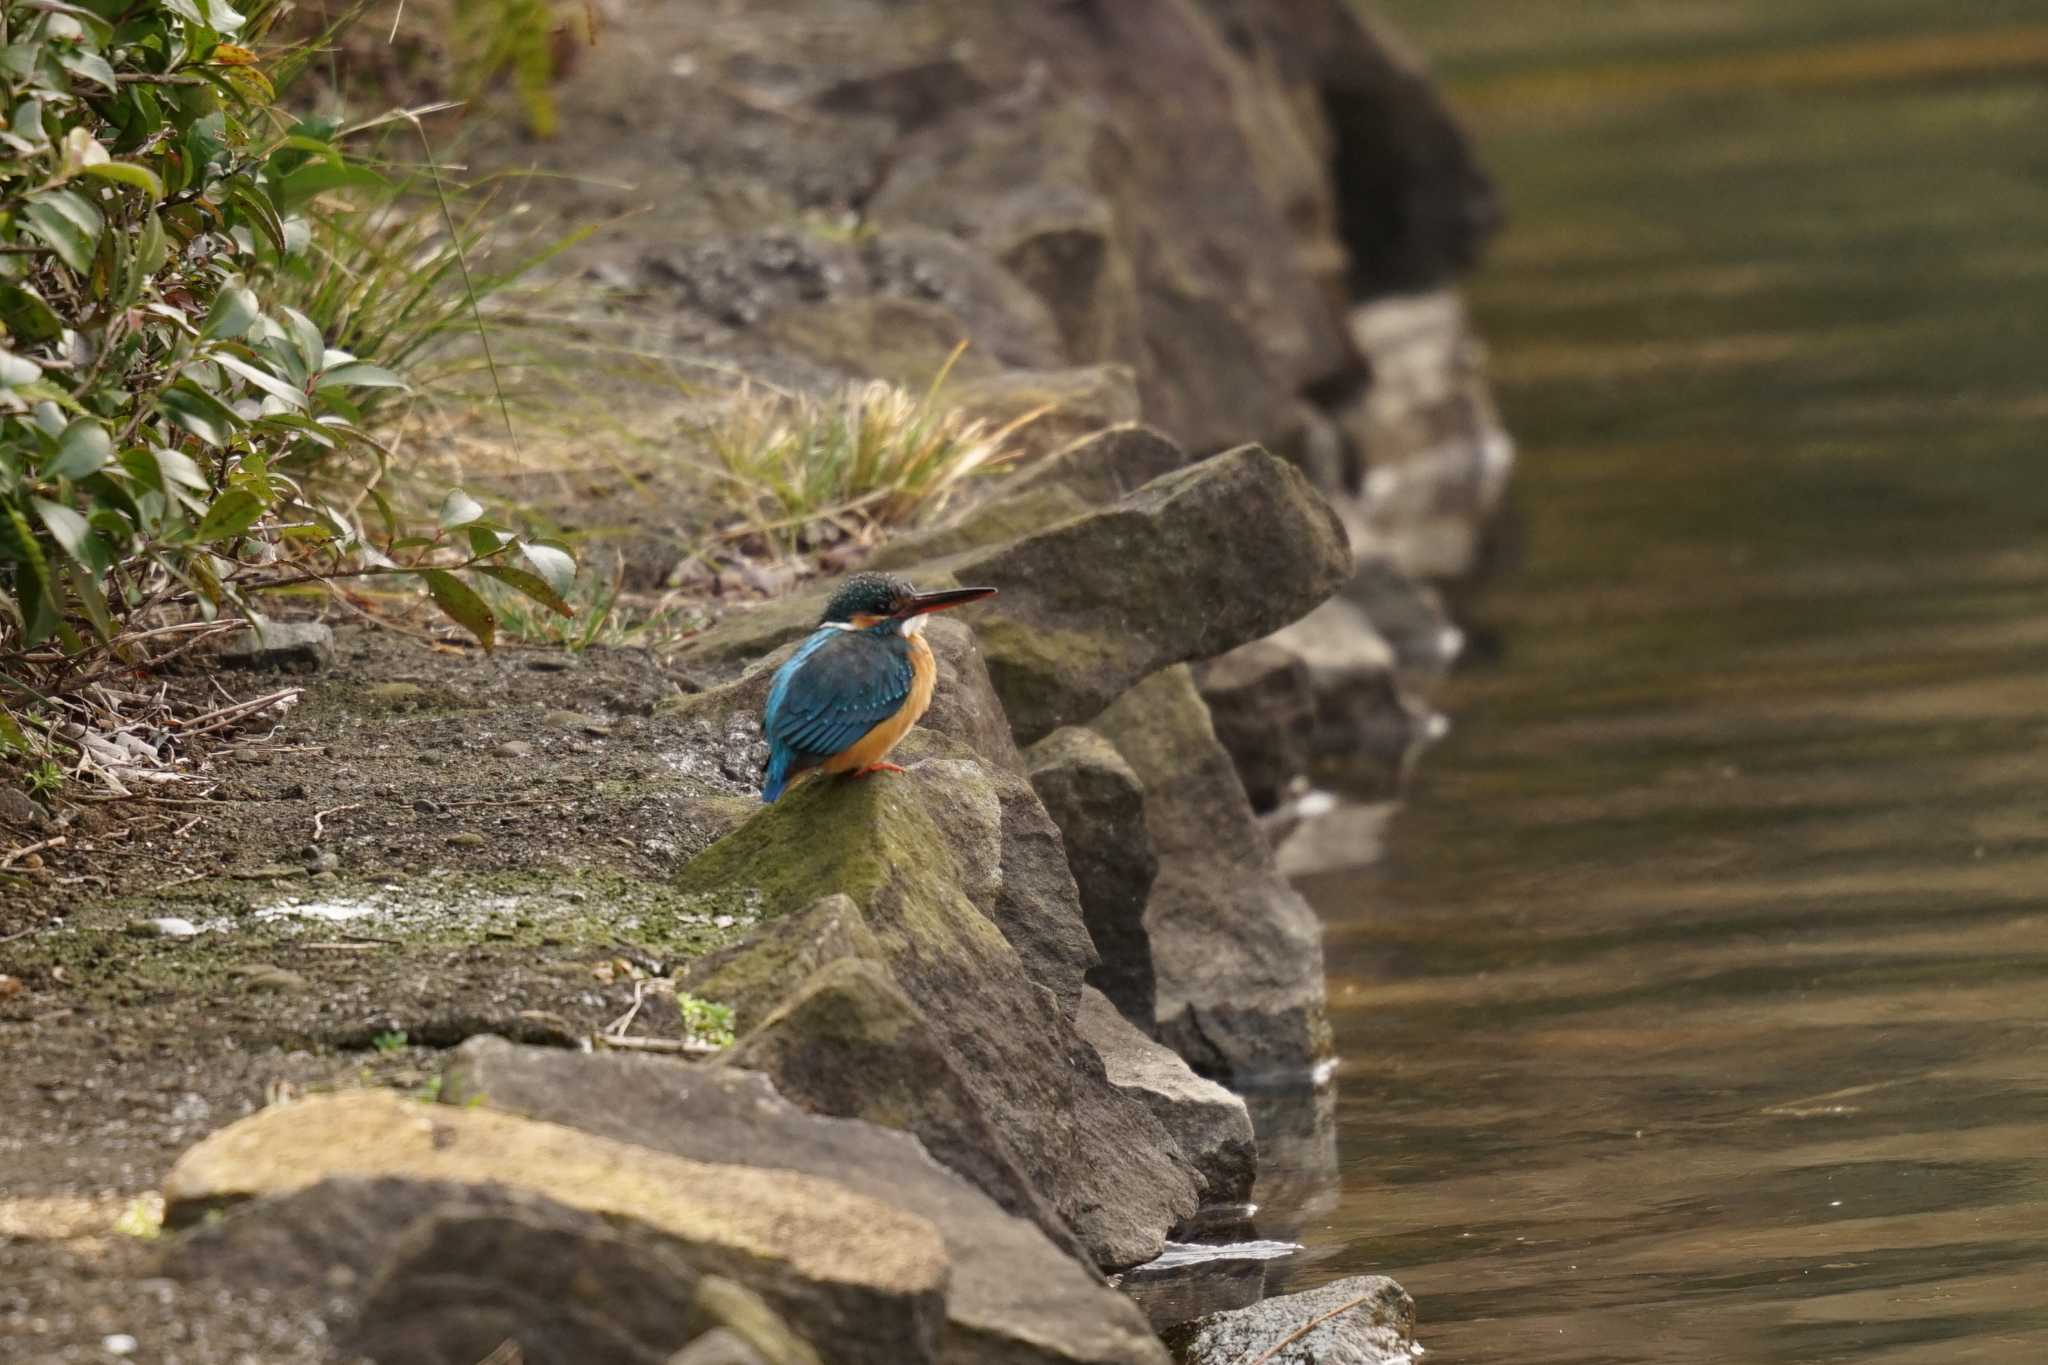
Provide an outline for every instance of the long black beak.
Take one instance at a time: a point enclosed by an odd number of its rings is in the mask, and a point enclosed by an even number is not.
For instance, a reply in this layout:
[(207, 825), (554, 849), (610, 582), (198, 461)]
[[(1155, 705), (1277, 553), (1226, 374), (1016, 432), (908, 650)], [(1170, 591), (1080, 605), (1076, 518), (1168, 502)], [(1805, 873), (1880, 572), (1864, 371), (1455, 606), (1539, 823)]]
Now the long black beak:
[(997, 589), (989, 586), (943, 590), (916, 594), (894, 613), (895, 618), (902, 619), (955, 607), (996, 595)]

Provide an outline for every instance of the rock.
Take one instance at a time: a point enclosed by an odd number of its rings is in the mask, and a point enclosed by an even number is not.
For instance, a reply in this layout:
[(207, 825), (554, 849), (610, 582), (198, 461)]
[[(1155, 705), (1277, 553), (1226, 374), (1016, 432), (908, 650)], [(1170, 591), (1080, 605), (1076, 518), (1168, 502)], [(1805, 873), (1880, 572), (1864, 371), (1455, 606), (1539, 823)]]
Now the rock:
[(1353, 870), (1377, 864), (1383, 855), (1389, 825), (1398, 808), (1398, 802), (1365, 803), (1339, 800), (1327, 792), (1311, 792), (1307, 797), (1266, 817), (1267, 835), (1274, 848), (1275, 862), (1283, 876), (1293, 880), (1335, 871)]
[(514, 740), (505, 742), (495, 747), (492, 752), (495, 757), (514, 759), (531, 757), (534, 752), (533, 746), (525, 741)]
[(1060, 726), (1088, 721), (1135, 682), (1168, 665), (1213, 654), (1276, 630), (1329, 596), (1349, 572), (1351, 557), (1337, 517), (1297, 470), (1257, 447), (1244, 447), (1157, 478), (1105, 510), (1057, 525), (1004, 547), (958, 557), (946, 564), (954, 580), (996, 583), (1004, 595), (977, 625), (989, 670), (1020, 743), (1030, 743)]
[(48, 822), (49, 816), (42, 806), (25, 794), (12, 787), (0, 788), (0, 820), (12, 825), (34, 829), (43, 828)]
[(736, 1032), (743, 1035), (759, 1025), (795, 988), (829, 963), (845, 958), (875, 960), (880, 950), (857, 905), (845, 894), (832, 894), (801, 911), (773, 919), (743, 943), (715, 951), (685, 965), (677, 976), (679, 989), (729, 1006), (734, 1011)]
[[(1065, 360), (1058, 328), (1039, 297), (992, 259), (951, 235), (914, 227), (884, 228), (868, 238), (861, 249), (870, 287), (878, 293), (929, 302), (943, 307), (960, 322), (959, 337), (972, 337), (975, 347), (1007, 368), (1043, 372), (1056, 369)], [(930, 381), (927, 375), (916, 377), (920, 392)]]
[(1031, 784), (1060, 834), (1066, 860), (1077, 887), (1085, 925), (1099, 960), (1087, 973), (1087, 982), (1108, 997), (1127, 1017), (1152, 1026), (1155, 994), (1150, 940), (1144, 925), (1145, 907), (1158, 867), (1144, 819), (1144, 786), (1111, 744), (1093, 731), (1068, 726), (1053, 732), (1028, 751)]
[(427, 690), (418, 683), (395, 681), (372, 685), (364, 689), (363, 697), (373, 705), (389, 709), (407, 709), (425, 704), (428, 699)]
[(175, 940), (188, 940), (197, 936), (200, 931), (192, 921), (178, 917), (154, 917), (129, 920), (124, 931), (134, 938), (163, 938)]
[(670, 1358), (668, 1365), (773, 1365), (770, 1361), (739, 1336), (725, 1328), (717, 1328), (694, 1341)]
[(1338, 261), (1329, 191), (1319, 157), (1272, 87), (1226, 46), (1215, 24), (1194, 5), (1140, 1), (1102, 9), (952, 5), (960, 30), (1017, 91), (1010, 98), (972, 103), (902, 139), (866, 209), (876, 223), (911, 221), (970, 237), (1046, 300), (1073, 361), (1123, 360), (1136, 368), (1147, 414), (1197, 447), (1213, 449), (1275, 430), (1286, 399), (1352, 363), (1332, 316)]
[(1270, 638), (1254, 642), (1195, 666), (1193, 675), (1209, 712), (1217, 741), (1229, 752), (1254, 811), (1273, 811), (1311, 766), (1316, 730), (1316, 709), (1307, 664), (1297, 653)]
[(1362, 557), (1383, 557), (1414, 578), (1441, 579), (1466, 575), (1478, 565), (1484, 532), (1502, 498), (1513, 463), (1514, 445), (1503, 426), (1484, 379), (1482, 348), (1471, 332), (1462, 300), (1448, 290), (1380, 301), (1355, 309), (1350, 325), (1358, 347), (1371, 361), (1375, 381), (1337, 417), (1368, 467), (1361, 500), (1364, 536), (1357, 547)]
[(947, 392), (952, 404), (1000, 428), (1022, 420), (1032, 413), (1041, 414), (1015, 430), (1008, 444), (1029, 459), (1043, 456), (1107, 427), (1138, 421), (1142, 413), (1133, 370), (1127, 365), (1110, 363), (1055, 369), (1016, 369), (950, 386)]
[(828, 963), (803, 982), (724, 1056), (728, 1064), (769, 1074), (782, 1093), (814, 1112), (902, 1129), (916, 1136), (935, 1159), (962, 1176), (1010, 1214), (1030, 1220), (1056, 1244), (1085, 1265), (1097, 1259), (1029, 1175), (1008, 1136), (995, 1123), (940, 1037), (938, 1027), (913, 1004), (883, 967), (872, 961), (844, 959)]
[(952, 1264), (941, 1358), (966, 1364), (983, 1360), (1072, 1362), (1151, 1361), (1164, 1357), (1139, 1313), (1033, 1227), (933, 1160), (914, 1138), (870, 1124), (809, 1114), (780, 1097), (766, 1076), (734, 1067), (693, 1068), (642, 1057), (521, 1048), (497, 1039), (473, 1039), (456, 1052), (441, 1093), (443, 1103), (476, 1103), (692, 1158), (807, 1172), (922, 1216), (941, 1232)]
[[(1103, 1265), (1129, 1265), (1155, 1254), (1169, 1228), (1193, 1211), (1195, 1179), (1148, 1111), (1110, 1086), (1093, 1051), (1072, 1032), (1058, 997), (1028, 974), (1026, 964), (991, 919), (1000, 888), (1004, 833), (1003, 804), (992, 770), (979, 760), (933, 756), (883, 780), (806, 782), (703, 853), (683, 870), (676, 888), (711, 912), (724, 903), (746, 905), (765, 920), (804, 909), (826, 890), (842, 890), (859, 905), (880, 949), (879, 961), (929, 1022), (940, 1060), (995, 1131), (1006, 1135), (1023, 1172)], [(830, 1034), (795, 1030), (782, 1019), (779, 1055), (762, 1060), (786, 1092), (810, 1102), (792, 1074), (839, 1044)], [(914, 1095), (893, 1123), (917, 1132), (943, 1161), (952, 1160), (941, 1137), (954, 1121)], [(912, 735), (905, 757), (944, 752), (942, 737)], [(877, 1035), (886, 1043), (901, 1025), (891, 1023)], [(1007, 1190), (983, 1187), (1001, 1203)], [(1080, 913), (1054, 906), (1043, 913)]]
[(228, 976), (237, 981), (245, 992), (291, 994), (303, 992), (308, 988), (308, 982), (301, 974), (267, 963), (249, 963), (231, 966), (227, 970)]
[(1359, 606), (1372, 628), (1392, 647), (1399, 670), (1430, 681), (1445, 675), (1464, 650), (1465, 634), (1451, 622), (1441, 597), (1434, 589), (1402, 572), (1391, 560), (1367, 556), (1341, 592), (1341, 597)]
[[(1096, 960), (1057, 830), (1023, 775), (1023, 765), (972, 630), (962, 621), (939, 617), (926, 629), (938, 667), (934, 701), (919, 727), (919, 735), (946, 736), (985, 761), (1001, 815), (1001, 854), (992, 874), (993, 896), (987, 911), (1023, 959), (1029, 978), (1050, 990), (1069, 1019), (1077, 1005), (1083, 976)], [(692, 771), (744, 774), (748, 790), (756, 786), (762, 756), (758, 720), (775, 665), (788, 654), (786, 648), (769, 655), (741, 681), (678, 701), (670, 710), (682, 722), (687, 739), (682, 765)]]
[(1131, 1024), (1103, 994), (1090, 988), (1084, 993), (1076, 1028), (1102, 1058), (1110, 1084), (1140, 1100), (1160, 1121), (1206, 1180), (1205, 1203), (1242, 1205), (1249, 1201), (1258, 1163), (1252, 1124), (1245, 1102), (1219, 1084), (1196, 1076), (1180, 1056), (1148, 1037)]
[[(1314, 1290), (1269, 1299), (1250, 1307), (1212, 1315), (1167, 1330), (1165, 1336), (1181, 1365), (1237, 1365), (1253, 1358), (1275, 1365), (1408, 1365), (1418, 1353), (1414, 1336), (1414, 1303), (1395, 1281), (1382, 1276), (1359, 1276), (1332, 1282)], [(1308, 1331), (1301, 1331), (1317, 1319), (1326, 1319)]]
[[(927, 1221), (810, 1175), (692, 1161), (565, 1128), (479, 1109), (429, 1108), (384, 1092), (356, 1092), (301, 1100), (260, 1112), (212, 1135), (182, 1156), (164, 1182), (166, 1227), (186, 1227), (216, 1208), (291, 1195), (330, 1179), (374, 1183), (391, 1193), (382, 1203), (357, 1202), (346, 1216), (354, 1246), (417, 1224), (434, 1206), (416, 1195), (420, 1183), (462, 1187), (508, 1187), (649, 1235), (693, 1268), (734, 1277), (759, 1292), (812, 1342), (859, 1343), (870, 1360), (929, 1360), (942, 1320), (947, 1261), (942, 1240)], [(325, 1239), (316, 1231), (305, 1237), (317, 1249)]]
[(1499, 195), (1477, 162), (1474, 150), (1417, 53), (1364, 5), (1334, 0), (1199, 0), (1236, 47), (1290, 93), (1300, 121), (1322, 146), (1336, 198), (1337, 232), (1348, 249), (1349, 288), (1360, 297), (1413, 293), (1442, 286), (1473, 265), (1504, 218)]
[[(966, 552), (913, 571), (913, 579), (927, 589), (968, 582), (995, 584), (1003, 595), (972, 618), (980, 650), (1017, 742), (1029, 744), (1063, 724), (1084, 723), (1137, 681), (1172, 663), (1207, 657), (1272, 632), (1326, 599), (1349, 575), (1352, 559), (1343, 528), (1328, 505), (1293, 467), (1257, 447), (1243, 447), (1156, 478), (1109, 507), (1067, 519), (1005, 545)], [(766, 667), (776, 649), (813, 629), (832, 584), (724, 621), (677, 654), (682, 667), (729, 679), (749, 664)]]
[(1309, 1074), (1330, 1052), (1319, 920), (1311, 909), (1279, 875), (1227, 752), (1219, 745), (1188, 668), (1167, 670), (1129, 692), (1094, 723), (1146, 785), (1145, 820), (1160, 867), (1144, 914), (1156, 979), (1158, 1036), (1204, 1074), (1241, 1083), (1254, 1078)]
[(523, 1362), (568, 1364), (595, 1359), (657, 1365), (685, 1339), (682, 1324), (692, 1305), (698, 1277), (690, 1262), (651, 1238), (615, 1230), (592, 1214), (533, 1201), (457, 1197), (427, 1201), (426, 1211), (403, 1230), (370, 1284), (347, 1345), (351, 1351), (378, 1361), (466, 1365), (486, 1359), (507, 1340), (517, 1344)]
[(1196, 676), (1219, 741), (1230, 751), (1255, 810), (1276, 808), (1298, 779), (1309, 777), (1364, 800), (1398, 795), (1415, 754), (1438, 730), (1435, 715), (1404, 693), (1393, 652), (1358, 606), (1339, 597), (1271, 636), (1197, 667)]
[(1439, 721), (1425, 706), (1408, 698), (1397, 674), (1394, 653), (1359, 607), (1346, 600), (1336, 598), (1269, 638), (1271, 642), (1302, 660), (1313, 706), (1313, 730), (1309, 746), (1310, 774), (1359, 798), (1377, 798), (1397, 795), (1417, 750), (1438, 733)]
[(1158, 477), (1188, 465), (1190, 458), (1177, 444), (1147, 426), (1126, 424), (1088, 433), (1025, 469), (1004, 485), (1001, 494), (976, 505), (959, 518), (932, 528), (894, 537), (867, 559), (867, 567), (886, 569), (907, 566), (977, 548), (1000, 545), (1111, 503)]
[[(737, 1282), (709, 1274), (700, 1279), (688, 1326), (704, 1333), (692, 1341), (690, 1349), (696, 1349), (704, 1340), (722, 1338), (750, 1354), (738, 1358), (759, 1361), (763, 1365), (824, 1365), (818, 1352), (786, 1323), (765, 1300)], [(730, 1354), (735, 1346), (717, 1346)]]
[(334, 636), (331, 628), (320, 622), (279, 622), (256, 617), (219, 647), (217, 656), (222, 666), (257, 671), (318, 672), (330, 667), (334, 658)]
[(479, 832), (473, 831), (462, 831), (448, 837), (447, 842), (450, 846), (465, 848), (477, 848), (487, 846), (489, 841), (486, 836)]

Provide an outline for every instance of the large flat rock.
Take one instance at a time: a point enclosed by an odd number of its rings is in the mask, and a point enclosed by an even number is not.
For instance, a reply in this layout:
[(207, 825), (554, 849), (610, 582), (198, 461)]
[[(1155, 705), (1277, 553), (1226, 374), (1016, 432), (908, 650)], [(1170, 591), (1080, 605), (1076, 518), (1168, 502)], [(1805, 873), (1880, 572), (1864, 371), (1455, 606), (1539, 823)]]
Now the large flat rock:
[[(692, 1160), (562, 1126), (492, 1111), (423, 1105), (380, 1090), (316, 1097), (261, 1111), (210, 1136), (182, 1156), (165, 1180), (166, 1224), (187, 1227), (213, 1210), (288, 1196), (332, 1180), (386, 1180), (458, 1187), (511, 1187), (564, 1207), (644, 1229), (698, 1271), (720, 1274), (756, 1289), (814, 1343), (844, 1340), (874, 1344), (869, 1359), (933, 1360), (944, 1312), (949, 1260), (943, 1238), (927, 1219), (812, 1174)], [(393, 1204), (416, 1218), (425, 1206)]]
[(499, 1039), (475, 1039), (457, 1051), (446, 1074), (441, 1099), (445, 1104), (480, 1104), (690, 1158), (810, 1173), (928, 1219), (941, 1234), (952, 1262), (942, 1360), (967, 1365), (990, 1360), (1056, 1363), (1162, 1362), (1166, 1355), (1137, 1309), (1024, 1220), (1008, 1214), (968, 1182), (935, 1162), (912, 1136), (870, 1124), (808, 1113), (783, 1099), (766, 1076), (731, 1067), (695, 1067), (649, 1058), (522, 1047)]

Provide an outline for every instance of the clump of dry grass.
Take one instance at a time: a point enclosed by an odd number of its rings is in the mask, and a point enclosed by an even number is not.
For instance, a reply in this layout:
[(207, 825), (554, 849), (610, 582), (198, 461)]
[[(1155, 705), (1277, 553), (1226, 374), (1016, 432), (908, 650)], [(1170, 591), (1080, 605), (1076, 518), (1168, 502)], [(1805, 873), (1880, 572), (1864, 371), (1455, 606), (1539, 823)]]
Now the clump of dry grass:
[(1011, 437), (1046, 411), (1040, 408), (996, 427), (945, 402), (940, 391), (961, 351), (957, 350), (921, 396), (884, 380), (852, 384), (823, 398), (744, 385), (698, 427), (718, 494), (740, 520), (740, 533), (757, 536), (785, 552), (844, 534), (866, 539), (881, 529), (925, 524), (940, 515), (974, 480), (1001, 468), (1022, 453), (1010, 445)]

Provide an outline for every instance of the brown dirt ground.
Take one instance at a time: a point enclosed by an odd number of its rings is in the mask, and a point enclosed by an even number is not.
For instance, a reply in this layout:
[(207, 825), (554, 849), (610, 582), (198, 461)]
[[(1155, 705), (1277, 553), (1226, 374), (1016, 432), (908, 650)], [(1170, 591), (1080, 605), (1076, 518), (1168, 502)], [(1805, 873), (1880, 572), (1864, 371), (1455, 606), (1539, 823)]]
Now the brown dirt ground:
[[(132, 799), (88, 806), (40, 866), (1, 882), (0, 980), (0, 1360), (106, 1360), (102, 1337), (127, 1332), (143, 1344), (135, 1360), (328, 1359), (308, 1322), (255, 1305), (195, 1305), (153, 1274), (149, 1241), (114, 1229), (189, 1143), (282, 1094), (365, 1084), (423, 1088), (436, 1068), (431, 1049), (483, 1030), (564, 1044), (586, 1038), (627, 1011), (663, 962), (739, 938), (747, 923), (679, 899), (667, 876), (751, 809), (753, 773), (686, 745), (663, 703), (688, 687), (644, 650), (445, 650), (390, 631), (342, 629), (333, 669), (313, 676), (216, 672), (210, 678), (239, 698), (304, 683), (305, 696), (282, 720), (197, 759), (187, 781)], [(646, 1038), (681, 1034), (674, 1004), (649, 991), (630, 1031)], [(135, 936), (138, 917), (180, 916), (201, 930), (190, 940)], [(0, 855), (52, 832), (0, 824)]]

